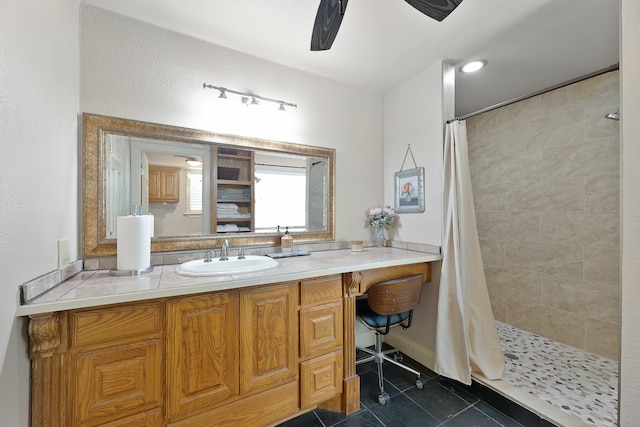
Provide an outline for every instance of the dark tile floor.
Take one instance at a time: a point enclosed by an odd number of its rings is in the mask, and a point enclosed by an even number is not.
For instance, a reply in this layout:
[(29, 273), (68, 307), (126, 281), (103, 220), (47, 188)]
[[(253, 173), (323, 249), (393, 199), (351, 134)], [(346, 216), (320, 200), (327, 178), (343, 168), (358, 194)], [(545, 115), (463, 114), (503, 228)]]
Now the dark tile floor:
[(414, 375), (389, 363), (384, 364), (385, 390), (392, 398), (386, 405), (380, 405), (377, 400), (378, 395), (376, 366), (374, 362), (359, 365), (357, 371), (360, 376), (361, 386), (361, 401), (360, 410), (348, 416), (341, 413), (318, 409), (283, 423), (278, 427), (330, 427), (335, 426), (356, 427), (410, 427), (414, 426), (427, 427), (435, 426), (450, 427), (547, 427), (553, 425), (494, 392), (476, 383), (469, 387), (457, 382), (441, 377), (422, 365), (406, 356), (402, 362), (419, 371), (427, 383), (422, 390), (416, 388)]

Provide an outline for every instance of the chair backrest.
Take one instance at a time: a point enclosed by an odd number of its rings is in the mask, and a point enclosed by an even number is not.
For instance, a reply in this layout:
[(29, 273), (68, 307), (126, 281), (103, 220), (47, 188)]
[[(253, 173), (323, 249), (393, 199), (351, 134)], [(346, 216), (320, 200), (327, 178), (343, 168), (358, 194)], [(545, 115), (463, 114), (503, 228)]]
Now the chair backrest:
[(421, 291), (424, 279), (422, 274), (418, 274), (412, 276), (380, 282), (372, 286), (367, 293), (367, 300), (370, 307), (375, 313), (382, 315), (387, 315), (403, 313), (411, 310), (419, 304)]

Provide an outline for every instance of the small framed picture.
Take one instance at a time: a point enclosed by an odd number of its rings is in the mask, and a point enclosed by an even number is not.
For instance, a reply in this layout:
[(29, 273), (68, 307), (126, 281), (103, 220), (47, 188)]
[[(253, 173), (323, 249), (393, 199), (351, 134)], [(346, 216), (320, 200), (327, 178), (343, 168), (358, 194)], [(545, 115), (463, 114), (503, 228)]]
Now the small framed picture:
[(420, 167), (414, 169), (406, 170), (395, 173), (395, 212), (400, 213), (421, 213), (425, 211), (424, 190), (424, 168)]

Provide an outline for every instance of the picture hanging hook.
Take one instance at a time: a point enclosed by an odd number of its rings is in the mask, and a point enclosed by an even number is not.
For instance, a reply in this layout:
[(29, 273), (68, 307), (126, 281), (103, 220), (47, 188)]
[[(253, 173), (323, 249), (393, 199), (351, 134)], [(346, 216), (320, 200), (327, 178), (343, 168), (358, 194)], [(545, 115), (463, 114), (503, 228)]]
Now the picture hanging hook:
[(407, 150), (405, 153), (405, 155), (401, 166), (400, 171), (402, 171), (408, 154), (410, 153), (414, 163), (414, 167), (417, 168), (417, 164), (416, 162), (410, 146), (410, 144), (408, 144)]

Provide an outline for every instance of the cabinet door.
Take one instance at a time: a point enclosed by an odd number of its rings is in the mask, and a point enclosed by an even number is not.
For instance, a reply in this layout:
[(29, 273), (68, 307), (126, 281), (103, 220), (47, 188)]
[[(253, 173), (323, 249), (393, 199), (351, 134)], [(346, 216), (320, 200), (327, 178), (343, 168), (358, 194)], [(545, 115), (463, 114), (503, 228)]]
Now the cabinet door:
[(180, 188), (179, 183), (179, 170), (174, 171), (166, 171), (162, 173), (162, 199), (166, 201), (179, 201), (179, 192)]
[(343, 325), (342, 318), (342, 304), (340, 300), (336, 302), (327, 304), (320, 306), (302, 309), (300, 313), (300, 355), (302, 359), (307, 359), (313, 357), (338, 349), (342, 346), (342, 329)]
[(73, 407), (75, 420), (77, 424), (99, 421), (117, 416), (127, 415), (159, 406), (161, 401), (161, 343), (158, 338), (146, 341), (120, 345), (112, 347), (85, 351), (75, 355), (74, 395), (76, 400)]
[(160, 406), (162, 402), (163, 371), (162, 373), (164, 320), (162, 306), (157, 300), (142, 303), (128, 304), (95, 309), (83, 309), (69, 312), (69, 339), (71, 345), (69, 367), (74, 425), (97, 424), (119, 417), (140, 413)]
[(241, 362), (241, 393), (246, 394), (268, 389), (295, 379), (297, 375), (298, 341), (298, 323), (297, 319), (298, 289), (297, 283), (264, 287), (253, 290), (241, 291), (240, 296), (240, 306), (241, 318), (240, 322)]
[(340, 350), (306, 361), (302, 362), (300, 366), (301, 372), (300, 382), (301, 386), (301, 408), (305, 408), (316, 405), (337, 395), (342, 392), (342, 352)]
[(148, 183), (149, 201), (158, 201), (162, 199), (161, 180), (160, 171), (156, 169), (149, 168), (149, 173), (148, 171), (149, 178)]
[(238, 296), (236, 290), (178, 299), (167, 302), (167, 399), (166, 412), (168, 417), (176, 419), (195, 414), (222, 404), (225, 400), (237, 395), (239, 390), (238, 379), (239, 366), (238, 357)]
[(148, 175), (149, 173), (149, 201), (177, 202), (179, 201), (180, 181), (180, 168), (164, 166), (149, 166)]

